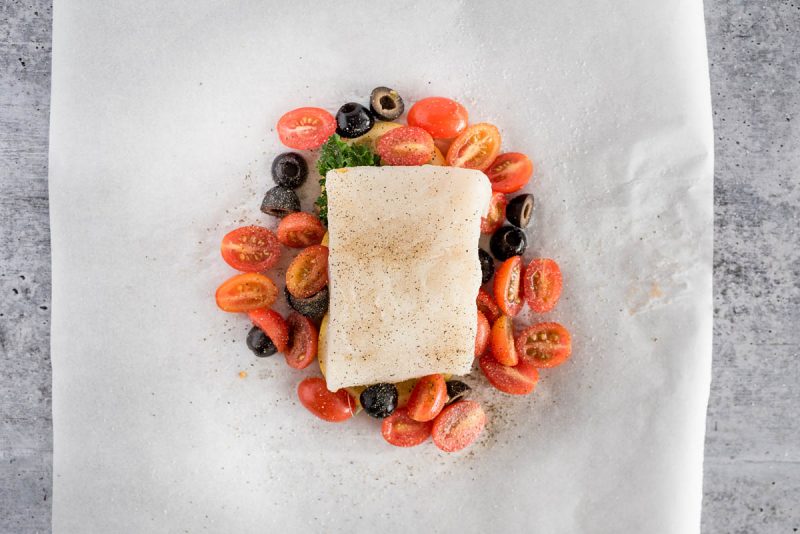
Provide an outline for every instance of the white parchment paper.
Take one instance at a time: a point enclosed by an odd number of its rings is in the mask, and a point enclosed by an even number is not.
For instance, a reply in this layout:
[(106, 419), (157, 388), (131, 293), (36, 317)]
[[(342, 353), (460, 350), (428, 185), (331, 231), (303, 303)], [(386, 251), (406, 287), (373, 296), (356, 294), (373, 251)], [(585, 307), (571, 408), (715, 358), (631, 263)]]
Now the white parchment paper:
[[(687, 0), (332, 2), (56, 0), (55, 5), (50, 173), (53, 262), (54, 531), (58, 532), (543, 532), (687, 533), (699, 530), (702, 451), (711, 348), (712, 140), (702, 4)], [(405, 450), (384, 444), (375, 421), (362, 417), (338, 426), (313, 419), (295, 400), (296, 383), (313, 370), (293, 371), (278, 357), (255, 360), (243, 344), (248, 322), (215, 309), (213, 290), (233, 272), (219, 259), (218, 242), (227, 231), (244, 223), (275, 224), (257, 208), (270, 182), (268, 164), (281, 148), (273, 128), (282, 112), (306, 104), (332, 109), (351, 99), (362, 101), (377, 84), (397, 88), (409, 104), (430, 94), (456, 97), (470, 110), (471, 120), (495, 122), (502, 131), (505, 149), (529, 153), (538, 167), (529, 189), (538, 199), (527, 255), (557, 258), (565, 275), (565, 292), (557, 309), (545, 318), (561, 321), (572, 330), (574, 350), (570, 363), (543, 374), (536, 393), (524, 399), (493, 392), (479, 373), (469, 378), (491, 421), (481, 441), (461, 454), (445, 455), (431, 445)], [(312, 178), (305, 188), (307, 210), (317, 187)]]

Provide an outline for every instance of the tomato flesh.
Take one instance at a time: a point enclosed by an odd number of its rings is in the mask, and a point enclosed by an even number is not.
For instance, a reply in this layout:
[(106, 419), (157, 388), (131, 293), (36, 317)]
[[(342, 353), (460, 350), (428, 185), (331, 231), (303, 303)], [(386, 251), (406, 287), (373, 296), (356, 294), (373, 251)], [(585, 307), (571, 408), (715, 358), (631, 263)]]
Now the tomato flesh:
[(438, 448), (446, 452), (454, 452), (464, 449), (475, 441), (481, 433), (486, 423), (486, 415), (481, 405), (474, 401), (462, 400), (446, 407), (434, 421), (432, 432), (433, 442)]
[(515, 345), (513, 326), (513, 322), (510, 316), (503, 315), (493, 324), (490, 343), (491, 347), (491, 353), (496, 361), (504, 365), (511, 366), (516, 366), (519, 360)]
[(476, 302), (478, 309), (485, 316), (489, 323), (493, 325), (496, 320), (503, 314), (491, 294), (490, 294), (482, 288), (480, 288)]
[(480, 311), (477, 311), (477, 332), (475, 342), (475, 356), (479, 356), (485, 352), (489, 342), (491, 328), (487, 319)]
[(492, 234), (495, 232), (502, 226), (505, 219), (506, 209), (508, 202), (505, 195), (502, 193), (493, 193), (490, 199), (490, 203), (487, 216), (481, 218), (481, 233), (486, 234)]
[(514, 317), (521, 311), (523, 304), (521, 293), (521, 274), (522, 264), (520, 256), (514, 256), (505, 261), (500, 267), (495, 275), (494, 286), (494, 294), (498, 305), (502, 312), (509, 316)]
[(444, 407), (448, 398), (446, 382), (441, 374), (436, 374), (423, 377), (415, 385), (407, 404), (408, 416), (415, 421), (424, 422), (432, 421), (440, 412)]
[(219, 308), (227, 312), (247, 312), (252, 310), (271, 306), (277, 298), (278, 291), (271, 279), (261, 273), (244, 273), (232, 277), (219, 286), (215, 294), (216, 302)]
[(280, 257), (280, 247), (274, 233), (266, 228), (255, 226), (246, 226), (233, 230), (224, 236), (221, 246), (221, 254), (225, 262), (236, 270), (247, 272), (259, 272), (269, 269), (277, 263)]
[(525, 395), (532, 392), (538, 380), (539, 375), (537, 368), (522, 358), (516, 366), (507, 366), (500, 363), (496, 360), (489, 353), (480, 358), (479, 365), (483, 373), (491, 384), (497, 389), (505, 393), (515, 395)]
[(381, 137), (377, 144), (377, 152), (383, 162), (389, 165), (404, 166), (415, 166), (429, 163), (435, 155), (435, 148), (433, 139), (429, 133), (421, 128), (408, 126), (390, 130)]
[(474, 169), (485, 171), (496, 158), (500, 150), (501, 138), (499, 131), (495, 126), (487, 123), (480, 123), (470, 126), (457, 137), (449, 148), (446, 158), (450, 166)]
[(305, 212), (296, 212), (288, 215), (281, 219), (277, 231), (277, 240), (285, 246), (293, 248), (304, 248), (312, 245), (316, 245), (320, 244), (326, 232), (326, 229), (318, 217)]
[(561, 295), (563, 282), (561, 271), (557, 263), (551, 259), (533, 259), (526, 268), (524, 275), (523, 292), (524, 298), (531, 310), (537, 313), (545, 313), (551, 311), (556, 305)]
[(571, 337), (567, 329), (557, 323), (539, 323), (531, 326), (519, 333), (516, 339), (516, 346), (521, 362), (525, 361), (538, 368), (551, 368), (562, 364), (571, 356)]
[(527, 184), (533, 173), (533, 165), (530, 159), (526, 155), (519, 153), (505, 153), (499, 155), (485, 171), (492, 184), (492, 190), (497, 192), (508, 193), (512, 193), (518, 191)]
[(327, 264), (328, 260), (328, 248), (321, 245), (313, 245), (301, 251), (290, 264), (286, 273), (286, 287), (293, 297), (304, 298), (310, 297), (317, 293), (327, 284), (328, 278)]
[(299, 383), (297, 391), (300, 402), (305, 407), (313, 414), (319, 418), (331, 422), (341, 422), (350, 418), (354, 415), (356, 407), (355, 401), (346, 390), (342, 389), (332, 392), (328, 390), (324, 379), (317, 377), (305, 379)]
[(426, 441), (431, 433), (433, 422), (417, 422), (409, 416), (406, 408), (397, 408), (395, 412), (383, 420), (381, 431), (383, 438), (390, 444), (401, 447), (412, 447), (420, 444)]
[(455, 101), (444, 97), (429, 97), (416, 102), (409, 111), (407, 121), (409, 125), (419, 127), (427, 131), (432, 137), (446, 139), (455, 137), (467, 127), (468, 121), (468, 112), (462, 105)]
[(289, 344), (289, 329), (287, 323), (277, 311), (263, 308), (248, 312), (248, 316), (254, 325), (260, 328), (270, 339), (276, 347), (279, 352), (284, 353), (287, 351)]
[(313, 362), (316, 357), (318, 346), (318, 333), (316, 328), (309, 318), (293, 311), (287, 318), (289, 344), (288, 349), (284, 353), (287, 364), (291, 367), (297, 369), (304, 369)]
[(317, 148), (323, 144), (335, 131), (336, 125), (334, 117), (324, 109), (313, 107), (301, 107), (288, 112), (279, 119), (277, 126), (278, 135), (282, 143), (288, 147), (300, 150), (307, 150)]

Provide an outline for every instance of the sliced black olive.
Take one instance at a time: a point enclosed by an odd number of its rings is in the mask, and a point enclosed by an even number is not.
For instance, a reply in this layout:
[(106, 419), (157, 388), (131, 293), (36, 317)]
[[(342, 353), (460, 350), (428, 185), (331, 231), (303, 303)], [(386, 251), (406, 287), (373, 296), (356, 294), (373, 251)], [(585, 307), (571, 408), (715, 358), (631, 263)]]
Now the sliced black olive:
[(463, 382), (458, 380), (451, 380), (446, 382), (447, 393), (448, 397), (447, 404), (449, 404), (462, 399), (469, 395), (471, 388), (470, 386)]
[(277, 348), (272, 341), (261, 329), (256, 326), (253, 326), (248, 334), (246, 343), (248, 347), (256, 356), (261, 357), (271, 356), (277, 352)]
[(291, 189), (280, 186), (275, 186), (266, 193), (261, 205), (261, 212), (279, 217), (283, 217), (291, 213), (300, 211), (300, 202), (296, 193)]
[(271, 172), (273, 179), (277, 185), (292, 189), (300, 187), (305, 181), (308, 175), (308, 167), (306, 161), (300, 154), (292, 152), (279, 154), (274, 160), (271, 167)]
[(527, 239), (525, 233), (519, 228), (512, 226), (503, 226), (493, 234), (490, 240), (490, 248), (492, 253), (497, 260), (504, 261), (514, 256), (521, 255), (524, 253), (527, 246)]
[(342, 106), (338, 111), (336, 115), (337, 126), (336, 131), (342, 138), (354, 138), (359, 137), (367, 133), (374, 126), (374, 119), (367, 108), (357, 103), (351, 102)]
[(376, 418), (383, 418), (387, 417), (393, 413), (397, 405), (398, 399), (398, 392), (397, 388), (394, 384), (386, 383), (379, 383), (370, 386), (363, 390), (359, 398), (361, 405), (367, 414)]
[(534, 205), (534, 198), (532, 194), (523, 194), (515, 197), (508, 203), (506, 210), (506, 217), (511, 224), (520, 228), (527, 228), (530, 222)]
[(292, 296), (288, 289), (284, 288), (285, 297), (290, 306), (299, 313), (312, 319), (320, 321), (328, 310), (329, 300), (329, 291), (327, 286), (315, 294), (307, 298), (300, 298)]
[(404, 111), (404, 103), (398, 92), (390, 88), (381, 86), (376, 88), (371, 92), (370, 103), (370, 109), (373, 115), (379, 119), (385, 121), (393, 121), (402, 115)]
[(482, 275), (482, 284), (487, 283), (493, 277), (495, 268), (494, 267), (494, 261), (492, 257), (489, 253), (484, 250), (479, 248), (479, 258), (481, 267)]

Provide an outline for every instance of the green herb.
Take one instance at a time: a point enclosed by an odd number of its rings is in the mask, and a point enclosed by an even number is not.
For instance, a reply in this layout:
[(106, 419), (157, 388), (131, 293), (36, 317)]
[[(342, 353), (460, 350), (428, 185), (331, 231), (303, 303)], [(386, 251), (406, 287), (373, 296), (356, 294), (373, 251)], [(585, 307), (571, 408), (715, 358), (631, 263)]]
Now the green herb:
[(327, 193), (325, 189), (325, 177), (328, 171), (345, 167), (368, 166), (378, 166), (381, 159), (366, 146), (360, 145), (349, 145), (341, 140), (339, 135), (333, 134), (322, 147), (320, 157), (317, 163), (317, 169), (322, 177), (319, 181), (321, 188), (321, 193), (315, 203), (319, 209), (319, 217), (326, 226), (327, 224)]

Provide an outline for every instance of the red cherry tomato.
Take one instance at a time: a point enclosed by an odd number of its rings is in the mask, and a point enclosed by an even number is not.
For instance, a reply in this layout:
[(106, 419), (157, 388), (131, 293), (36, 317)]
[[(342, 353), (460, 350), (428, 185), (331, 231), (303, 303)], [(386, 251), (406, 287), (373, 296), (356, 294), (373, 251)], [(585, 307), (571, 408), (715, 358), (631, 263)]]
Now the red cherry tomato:
[(384, 439), (390, 444), (401, 447), (412, 447), (420, 444), (427, 440), (430, 435), (433, 424), (432, 422), (419, 422), (410, 418), (406, 408), (398, 408), (389, 416), (383, 420), (381, 432)]
[(328, 248), (321, 245), (313, 245), (300, 252), (290, 264), (286, 273), (286, 287), (292, 296), (299, 298), (306, 298), (314, 295), (326, 285), (328, 280)]
[(509, 366), (515, 366), (519, 361), (514, 339), (513, 322), (510, 316), (502, 315), (494, 324), (492, 328), (490, 341), (491, 349), (491, 353), (497, 362)]
[(481, 170), (486, 170), (496, 158), (500, 151), (501, 139), (500, 133), (496, 127), (487, 123), (479, 123), (470, 126), (455, 139), (448, 150), (446, 158), (449, 166)]
[(434, 153), (434, 142), (430, 134), (421, 128), (407, 126), (388, 130), (377, 142), (377, 153), (386, 164), (400, 166), (413, 166), (422, 165), (431, 161)]
[(516, 347), (522, 363), (523, 360), (538, 368), (551, 368), (563, 364), (571, 355), (571, 337), (567, 329), (557, 323), (540, 323), (529, 327), (518, 334), (516, 340)]
[(484, 353), (488, 345), (491, 328), (487, 319), (480, 311), (477, 312), (478, 320), (477, 333), (475, 343), (475, 356), (479, 356)]
[(227, 312), (246, 312), (256, 309), (271, 306), (277, 298), (278, 290), (274, 283), (267, 276), (257, 273), (246, 273), (232, 277), (219, 286), (215, 294), (217, 306)]
[(516, 366), (507, 366), (497, 362), (490, 354), (486, 354), (479, 359), (479, 365), (483, 373), (491, 384), (497, 389), (503, 392), (514, 395), (525, 395), (532, 392), (538, 380), (538, 372), (536, 368), (522, 358)]
[(553, 259), (533, 259), (525, 269), (523, 285), (523, 292), (524, 298), (531, 310), (537, 313), (543, 313), (551, 311), (556, 305), (560, 297), (562, 289), (562, 276), (560, 268)]
[(289, 332), (289, 345), (288, 350), (284, 353), (287, 364), (291, 367), (297, 369), (304, 369), (313, 362), (317, 355), (318, 343), (318, 334), (317, 329), (310, 319), (296, 312), (292, 312), (288, 317), (287, 323)]
[(433, 442), (438, 448), (446, 452), (455, 452), (463, 449), (475, 441), (485, 427), (486, 415), (481, 405), (474, 401), (462, 400), (446, 407), (434, 421), (432, 432)]
[(274, 233), (266, 228), (255, 226), (246, 226), (233, 230), (224, 236), (221, 246), (221, 253), (225, 262), (236, 270), (247, 272), (259, 272), (269, 269), (278, 262), (280, 255), (280, 247)]
[(304, 248), (312, 245), (316, 245), (320, 244), (326, 231), (324, 226), (318, 217), (304, 212), (296, 212), (288, 215), (280, 221), (277, 231), (277, 240), (285, 246), (293, 248)]
[(280, 314), (276, 311), (269, 309), (262, 308), (248, 312), (248, 315), (253, 324), (260, 328), (271, 340), (279, 352), (286, 353), (289, 346), (289, 328), (286, 322)]
[(499, 268), (496, 273), (494, 283), (494, 294), (500, 309), (507, 315), (512, 317), (517, 315), (521, 311), (523, 304), (521, 294), (521, 274), (522, 264), (520, 256), (514, 256), (505, 261)]
[(468, 121), (468, 114), (466, 109), (456, 101), (442, 97), (429, 97), (416, 102), (409, 111), (407, 121), (410, 126), (416, 126), (422, 128), (435, 138), (449, 139), (455, 137), (467, 127)]
[(497, 192), (508, 193), (516, 192), (526, 185), (533, 173), (533, 165), (530, 159), (526, 155), (519, 153), (505, 153), (499, 155), (488, 168), (486, 172), (492, 184), (492, 190)]
[(321, 419), (331, 422), (341, 422), (353, 417), (356, 406), (355, 401), (344, 388), (334, 392), (328, 390), (324, 378), (313, 377), (302, 380), (297, 389), (300, 402), (313, 414)]
[(277, 126), (278, 135), (282, 143), (288, 147), (300, 150), (307, 150), (316, 148), (322, 145), (335, 131), (336, 126), (334, 117), (324, 109), (313, 107), (302, 107), (288, 112), (279, 119)]
[(446, 382), (441, 374), (435, 374), (423, 377), (415, 385), (407, 404), (408, 416), (415, 421), (424, 422), (432, 421), (444, 407), (448, 398)]
[(503, 314), (491, 294), (480, 287), (476, 303), (479, 310), (484, 315), (490, 324), (492, 324)]
[(481, 233), (486, 234), (492, 234), (502, 226), (505, 219), (506, 209), (508, 202), (505, 195), (502, 193), (494, 193), (491, 197), (487, 216), (481, 218)]

